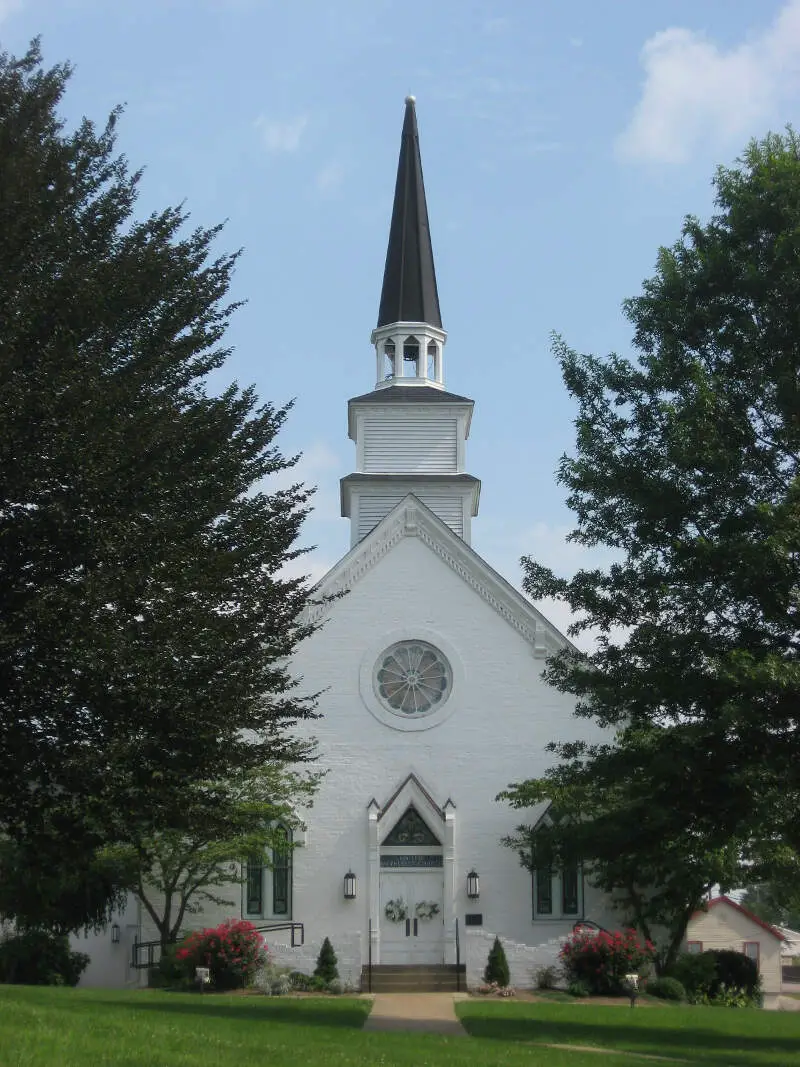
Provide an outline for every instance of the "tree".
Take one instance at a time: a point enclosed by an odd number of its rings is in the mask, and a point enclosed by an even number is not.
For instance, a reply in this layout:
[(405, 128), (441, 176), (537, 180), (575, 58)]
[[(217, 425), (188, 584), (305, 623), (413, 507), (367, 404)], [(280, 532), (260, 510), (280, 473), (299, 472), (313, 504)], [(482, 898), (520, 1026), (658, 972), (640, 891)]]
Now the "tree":
[(222, 782), (270, 762), (288, 765), (311, 758), (312, 746), (293, 735), (292, 726), (314, 715), (314, 697), (299, 695), (286, 663), (304, 635), (305, 579), (284, 577), (310, 497), (303, 485), (275, 488), (271, 477), (293, 466), (275, 444), (290, 407), (259, 404), (252, 388), (209, 392), (208, 376), (227, 360), (224, 333), (236, 305), (227, 296), (237, 256), (213, 254), (220, 227), (187, 231), (185, 211), (171, 207), (142, 219), (134, 213), (140, 177), (114, 152), (118, 110), (99, 132), (88, 119), (68, 133), (57, 112), (71, 72), (67, 64), (44, 70), (36, 41), (22, 58), (0, 57), (0, 485), (0, 835), (45, 858), (50, 870), (68, 869), (76, 855), (89, 866), (97, 850), (116, 842), (138, 846), (158, 833), (224, 825), (227, 816), (209, 782)]
[(489, 983), (494, 983), (503, 988), (508, 986), (510, 979), (509, 967), (504, 949), (499, 937), (495, 937), (484, 972), (484, 982)]
[(794, 871), (786, 869), (771, 881), (747, 885), (742, 903), (758, 917), (771, 924), (797, 930), (800, 926), (800, 881), (798, 877), (800, 870), (800, 863), (795, 856)]
[(286, 848), (285, 827), (298, 827), (297, 809), (310, 805), (320, 779), (319, 774), (288, 771), (280, 765), (270, 765), (210, 787), (218, 798), (223, 797), (222, 809), (228, 818), (224, 826), (218, 817), (212, 825), (197, 825), (187, 830), (163, 830), (135, 846), (125, 845), (106, 850), (105, 860), (134, 873), (128, 882), (158, 930), (162, 948), (175, 941), (182, 930), (187, 916), (201, 913), (206, 903), (222, 906), (239, 905), (230, 895), (243, 883), (243, 861), (256, 855), (266, 867), (273, 852)]
[[(523, 560), (525, 589), (532, 597), (561, 596), (578, 616), (573, 634), (593, 627), (600, 634), (595, 652), (584, 656), (569, 648), (548, 663), (545, 676), (554, 686), (577, 697), (577, 712), (620, 733), (606, 744), (551, 747), (562, 762), (528, 791), (529, 798), (567, 790), (592, 874), (627, 894), (626, 879), (614, 868), (622, 857), (640, 889), (661, 893), (667, 856), (698, 876), (668, 908), (674, 918), (689, 911), (700, 889), (730, 868), (732, 850), (768, 852), (777, 843), (799, 851), (800, 746), (797, 712), (800, 689), (800, 332), (800, 140), (791, 130), (750, 144), (737, 166), (716, 171), (716, 213), (706, 225), (687, 217), (679, 243), (659, 253), (655, 275), (624, 308), (633, 328), (634, 358), (582, 356), (557, 339), (554, 344), (568, 390), (578, 403), (576, 456), (563, 458), (558, 472), (577, 522), (570, 539), (588, 547), (607, 545), (618, 558), (609, 568), (580, 570), (571, 580), (557, 576), (530, 558)], [(526, 787), (520, 782), (509, 791), (521, 807)]]
[(328, 937), (325, 937), (321, 946), (317, 962), (314, 973), (315, 976), (322, 979), (325, 983), (330, 983), (338, 979), (337, 957), (334, 949)]
[[(554, 746), (562, 760), (540, 779), (517, 783), (499, 796), (520, 811), (549, 805), (548, 816), (533, 824), (523, 824), (503, 842), (518, 852), (522, 865), (532, 872), (544, 868), (556, 869), (584, 864), (587, 881), (607, 894), (629, 924), (656, 945), (655, 964), (659, 973), (667, 973), (680, 952), (688, 922), (695, 912), (702, 909), (714, 886), (727, 890), (741, 882), (741, 844), (712, 835), (712, 827), (694, 819), (692, 811), (685, 812), (685, 821), (678, 823), (672, 817), (671, 796), (682, 787), (679, 772), (671, 776), (662, 764), (666, 747), (657, 731), (621, 731), (615, 745), (588, 747), (579, 744)], [(674, 766), (680, 767), (678, 752), (673, 754)]]

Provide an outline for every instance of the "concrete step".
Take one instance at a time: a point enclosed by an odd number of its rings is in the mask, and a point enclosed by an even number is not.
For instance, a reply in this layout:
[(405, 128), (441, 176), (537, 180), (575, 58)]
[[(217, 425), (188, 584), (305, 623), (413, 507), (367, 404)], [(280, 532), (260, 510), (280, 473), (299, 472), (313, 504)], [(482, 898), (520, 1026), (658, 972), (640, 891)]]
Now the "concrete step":
[[(372, 992), (395, 992), (399, 993), (432, 992), (454, 992), (465, 987), (465, 967), (452, 965), (375, 965), (372, 969), (372, 977), (371, 986)], [(362, 969), (362, 990), (367, 990), (370, 984), (368, 967)]]
[[(453, 965), (431, 964), (373, 964), (372, 969), (373, 974), (455, 974), (459, 969), (463, 974), (465, 971), (465, 964), (459, 966)], [(368, 970), (365, 965), (363, 971)]]
[(374, 976), (370, 990), (369, 979), (365, 978), (362, 984), (362, 990), (374, 993), (405, 993), (410, 994), (440, 992), (444, 993), (466, 991), (463, 982), (460, 986), (455, 982), (423, 982), (409, 983), (385, 980), (381, 982), (375, 981)]

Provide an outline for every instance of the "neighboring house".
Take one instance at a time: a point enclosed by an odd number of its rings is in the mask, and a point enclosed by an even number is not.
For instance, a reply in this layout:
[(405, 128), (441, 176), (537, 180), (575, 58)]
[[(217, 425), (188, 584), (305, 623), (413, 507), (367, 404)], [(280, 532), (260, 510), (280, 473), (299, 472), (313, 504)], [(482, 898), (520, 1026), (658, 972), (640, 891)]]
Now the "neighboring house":
[(775, 994), (781, 992), (781, 958), (784, 947), (784, 939), (781, 931), (762, 920), (747, 909), (726, 896), (721, 896), (708, 901), (707, 910), (695, 912), (687, 926), (686, 943), (687, 950), (691, 952), (701, 952), (708, 949), (730, 949), (741, 952), (753, 959), (758, 964), (764, 993)]
[[(480, 481), (467, 472), (466, 450), (474, 401), (445, 389), (444, 346), (413, 99), (407, 99), (390, 234), (373, 352), (362, 365), (346, 357), (355, 383), (375, 383), (347, 404), (348, 433), (355, 446), (355, 471), (341, 481), (341, 509), (351, 526), (351, 549), (318, 584), (318, 598), (343, 596), (312, 606), (309, 617), (320, 626), (298, 649), (292, 666), (305, 691), (322, 693), (319, 718), (306, 727), (319, 740), (320, 762), (328, 771), (312, 810), (304, 815), (305, 829), (271, 865), (258, 856), (246, 865), (237, 914), (260, 924), (291, 920), (305, 924), (306, 950), (279, 950), (269, 934), (270, 950), (300, 969), (311, 970), (321, 940), (328, 935), (336, 948), (343, 978), (357, 982), (364, 964), (453, 965), (459, 953), (473, 982), (482, 970), (495, 932), (507, 939), (513, 981), (530, 986), (533, 966), (554, 962), (560, 939), (583, 917), (609, 926), (615, 921), (605, 897), (587, 884), (580, 869), (538, 871), (533, 879), (500, 839), (522, 821), (534, 823), (544, 808), (520, 814), (494, 799), (510, 782), (541, 775), (549, 764), (547, 742), (608, 737), (598, 726), (573, 716), (574, 702), (541, 679), (546, 657), (567, 645), (566, 637), (471, 548), (471, 524), (478, 512)], [(208, 907), (191, 924), (206, 926), (231, 916), (231, 910)], [(492, 374), (491, 353), (483, 353), (487, 375)], [(142, 940), (157, 936), (144, 921)]]

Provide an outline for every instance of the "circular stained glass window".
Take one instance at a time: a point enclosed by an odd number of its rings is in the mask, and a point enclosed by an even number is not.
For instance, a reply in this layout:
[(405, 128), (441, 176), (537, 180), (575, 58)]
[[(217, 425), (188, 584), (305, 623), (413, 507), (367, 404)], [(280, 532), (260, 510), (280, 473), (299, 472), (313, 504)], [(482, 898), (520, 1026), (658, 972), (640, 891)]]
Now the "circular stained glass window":
[(379, 657), (374, 671), (375, 690), (386, 708), (396, 714), (410, 716), (425, 715), (444, 704), (452, 689), (452, 673), (450, 665), (442, 653), (433, 646), (423, 641), (403, 641), (392, 646)]

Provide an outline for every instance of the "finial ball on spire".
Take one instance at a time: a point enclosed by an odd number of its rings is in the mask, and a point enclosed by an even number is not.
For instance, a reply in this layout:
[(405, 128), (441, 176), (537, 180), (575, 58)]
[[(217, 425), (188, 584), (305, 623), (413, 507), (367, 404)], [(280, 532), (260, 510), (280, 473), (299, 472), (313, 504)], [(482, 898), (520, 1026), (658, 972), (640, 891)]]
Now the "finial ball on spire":
[(405, 99), (405, 103), (408, 104), (414, 104), (416, 101), (416, 97), (413, 95), (407, 95)]

